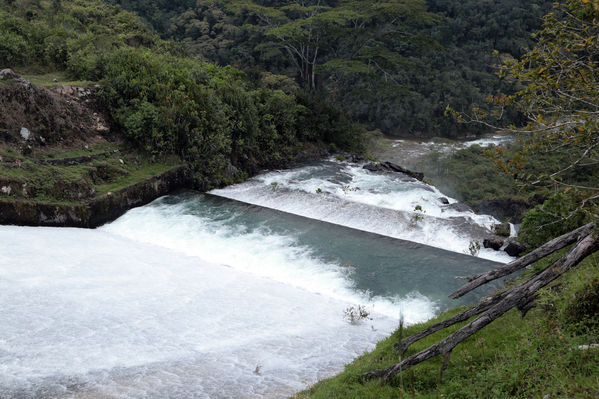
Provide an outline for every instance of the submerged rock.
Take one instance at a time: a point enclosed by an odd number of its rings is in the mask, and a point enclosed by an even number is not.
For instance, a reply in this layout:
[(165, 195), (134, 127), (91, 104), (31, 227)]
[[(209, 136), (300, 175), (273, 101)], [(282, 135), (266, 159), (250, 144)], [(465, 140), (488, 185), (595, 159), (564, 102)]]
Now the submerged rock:
[(363, 166), (363, 169), (374, 172), (377, 172), (382, 170), (382, 168), (379, 164), (371, 162)]
[(445, 197), (442, 197), (438, 198), (438, 200), (441, 204), (448, 205), (450, 204), (449, 200)]
[(422, 181), (424, 178), (424, 174), (420, 172), (415, 172), (402, 167), (402, 166), (395, 164), (391, 162), (382, 162), (381, 164), (383, 168), (393, 171), (403, 173), (418, 180)]

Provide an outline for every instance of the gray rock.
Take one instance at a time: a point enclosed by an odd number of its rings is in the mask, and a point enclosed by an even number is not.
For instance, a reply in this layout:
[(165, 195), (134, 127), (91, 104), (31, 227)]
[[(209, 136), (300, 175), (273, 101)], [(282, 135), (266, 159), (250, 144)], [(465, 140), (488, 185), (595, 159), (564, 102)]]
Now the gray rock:
[(402, 167), (402, 166), (395, 164), (391, 162), (382, 162), (381, 165), (384, 169), (391, 171), (403, 173), (411, 177), (421, 181), (424, 179), (424, 174), (420, 172), (415, 172)]
[(508, 255), (516, 257), (518, 256), (526, 250), (526, 248), (523, 244), (513, 241), (508, 243), (508, 244), (504, 250)]
[(229, 162), (228, 162), (226, 168), (225, 166), (224, 175), (227, 178), (232, 178), (236, 177), (239, 173), (239, 170), (233, 165)]
[(24, 127), (22, 127), (20, 131), (20, 133), (21, 137), (25, 140), (27, 140), (30, 138), (31, 134), (30, 130)]
[(504, 242), (500, 237), (490, 237), (483, 240), (483, 247), (486, 248), (490, 248), (496, 251), (497, 251), (503, 246)]
[(381, 164), (373, 163), (369, 163), (365, 165), (364, 164), (363, 169), (370, 171), (375, 172), (382, 170), (382, 167), (379, 165)]
[(442, 197), (438, 198), (438, 201), (443, 204), (445, 205), (449, 205), (449, 200), (445, 197)]
[(461, 203), (452, 203), (454, 204), (447, 205), (445, 208), (445, 209), (458, 211), (459, 212), (474, 212), (468, 205)]
[(12, 79), (16, 80), (22, 77), (20, 77), (20, 76), (11, 69), (7, 68), (0, 71), (0, 80), (8, 80)]

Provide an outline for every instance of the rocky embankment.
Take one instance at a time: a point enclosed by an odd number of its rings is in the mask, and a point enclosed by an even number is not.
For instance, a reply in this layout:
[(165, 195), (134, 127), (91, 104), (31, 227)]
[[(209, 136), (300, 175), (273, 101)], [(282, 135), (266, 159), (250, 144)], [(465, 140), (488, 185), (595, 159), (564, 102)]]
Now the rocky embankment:
[(132, 184), (117, 191), (107, 193), (87, 201), (75, 204), (47, 203), (37, 201), (19, 200), (0, 200), (0, 224), (10, 224), (32, 226), (73, 227), (94, 228), (118, 218), (128, 210), (135, 207), (142, 206), (161, 196), (165, 195), (178, 189), (192, 187), (192, 176), (188, 168), (184, 166), (179, 166), (157, 176)]
[(93, 228), (117, 218), (131, 208), (144, 205), (159, 197), (181, 188), (191, 188), (193, 184), (192, 172), (177, 159), (159, 161), (143, 159), (144, 155), (127, 148), (117, 132), (111, 132), (109, 122), (97, 100), (97, 93), (101, 87), (94, 85), (83, 87), (58, 84), (51, 88), (35, 86), (10, 69), (0, 70), (0, 223), (33, 226), (63, 226)]

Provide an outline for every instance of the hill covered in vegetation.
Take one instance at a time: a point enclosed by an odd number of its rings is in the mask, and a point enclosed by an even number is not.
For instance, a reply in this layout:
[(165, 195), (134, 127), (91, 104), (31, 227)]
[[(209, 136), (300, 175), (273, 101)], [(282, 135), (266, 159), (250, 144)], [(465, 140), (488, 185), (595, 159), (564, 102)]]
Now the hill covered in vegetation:
[[(0, 2), (0, 65), (32, 74), (64, 73), (72, 80), (100, 83), (101, 88), (97, 93), (99, 105), (106, 114), (113, 132), (117, 132), (137, 148), (154, 157), (176, 156), (190, 165), (194, 172), (196, 186), (204, 189), (236, 181), (262, 168), (283, 166), (300, 156), (310, 156), (332, 148), (360, 151), (363, 128), (353, 123), (339, 110), (317, 97), (295, 89), (271, 88), (249, 79), (244, 71), (229, 66), (223, 67), (190, 58), (181, 44), (162, 39), (151, 31), (136, 15), (98, 0), (91, 1), (69, 0), (47, 2), (37, 1), (5, 1)], [(14, 136), (21, 126), (12, 126), (6, 121), (2, 127)], [(40, 126), (30, 127), (35, 135)], [(13, 84), (9, 79), (2, 84)]]
[[(355, 120), (381, 130), (384, 134), (408, 137), (461, 137), (486, 131), (481, 125), (460, 125), (444, 115), (447, 105), (463, 111), (484, 103), (486, 96), (516, 91), (515, 83), (497, 76), (498, 66), (508, 59), (517, 59), (532, 47), (532, 32), (540, 28), (542, 16), (550, 9), (552, 2), (543, 0), (528, 1), (516, 0), (487, 1), (407, 0), (387, 2), (331, 1), (312, 2), (247, 0), (148, 2), (141, 0), (110, 0), (126, 9), (137, 12), (162, 38), (179, 40), (191, 55), (221, 65), (233, 65), (247, 72), (249, 76), (266, 84), (299, 84), (304, 88), (325, 94), (330, 100), (346, 109)], [(520, 115), (514, 112), (504, 117), (508, 123), (520, 121)]]

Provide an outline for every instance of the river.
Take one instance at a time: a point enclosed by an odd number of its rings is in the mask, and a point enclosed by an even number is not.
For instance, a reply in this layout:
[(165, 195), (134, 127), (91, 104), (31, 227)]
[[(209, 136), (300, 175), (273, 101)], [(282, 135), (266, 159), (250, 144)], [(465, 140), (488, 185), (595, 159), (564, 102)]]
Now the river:
[[(96, 230), (0, 226), (0, 398), (283, 398), (343, 369), (344, 365), (396, 329), (400, 316), (409, 324), (426, 320), (448, 307), (469, 302), (494, 287), (486, 287), (456, 303), (446, 298), (461, 282), (453, 277), (483, 272), (510, 258), (482, 250), (477, 258), (467, 254), (469, 242), (479, 239), (494, 220), (489, 216), (449, 210), (437, 199), (444, 195), (435, 188), (398, 174), (381, 174), (365, 171), (361, 165), (330, 160), (289, 170), (268, 172), (239, 185), (204, 194), (188, 191), (164, 197), (144, 207), (133, 209), (117, 220)], [(367, 318), (351, 324), (346, 314), (361, 305), (369, 314)]]

